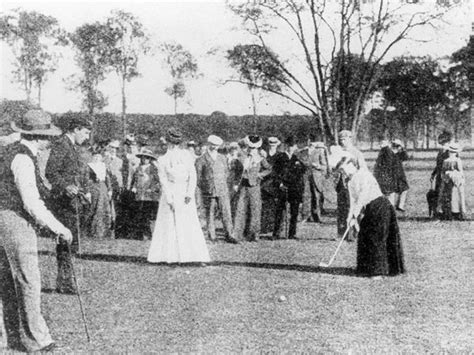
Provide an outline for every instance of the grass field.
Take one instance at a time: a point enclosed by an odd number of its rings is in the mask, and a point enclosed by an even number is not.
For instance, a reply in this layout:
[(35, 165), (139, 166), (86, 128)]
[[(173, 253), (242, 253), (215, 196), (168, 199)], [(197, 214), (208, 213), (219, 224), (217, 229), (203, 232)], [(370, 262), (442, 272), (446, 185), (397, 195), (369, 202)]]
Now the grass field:
[[(40, 264), (44, 283), (43, 310), (53, 335), (64, 353), (156, 353), (261, 353), (268, 354), (291, 353), (410, 353), (440, 353), (465, 354), (474, 352), (473, 330), (473, 222), (437, 222), (426, 219), (427, 209), (424, 197), (429, 187), (429, 174), (433, 165), (432, 156), (426, 156), (407, 162), (407, 174), (411, 188), (406, 214), (399, 218), (407, 271), (405, 275), (377, 280), (354, 275), (356, 244), (346, 242), (331, 269), (318, 268), (319, 262), (329, 258), (337, 244), (334, 217), (326, 216), (323, 225), (305, 224), (299, 230), (300, 240), (264, 241), (234, 245), (223, 243), (209, 244), (213, 264), (206, 267), (175, 267), (147, 264), (145, 260), (149, 242), (126, 240), (101, 241), (83, 240), (83, 258), (74, 260), (79, 275), (92, 339), (90, 345), (85, 339), (77, 297), (54, 294), (55, 269), (54, 246), (50, 240), (40, 239)], [(468, 206), (474, 204), (473, 171), (474, 161), (471, 157), (465, 160), (467, 180), (466, 194)]]

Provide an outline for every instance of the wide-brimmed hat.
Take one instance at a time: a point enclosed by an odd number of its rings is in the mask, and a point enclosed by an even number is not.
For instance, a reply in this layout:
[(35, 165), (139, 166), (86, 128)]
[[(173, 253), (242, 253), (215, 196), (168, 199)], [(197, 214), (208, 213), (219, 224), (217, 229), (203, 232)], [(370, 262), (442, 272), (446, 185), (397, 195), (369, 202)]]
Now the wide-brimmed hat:
[(449, 152), (458, 153), (461, 151), (461, 146), (457, 143), (454, 142), (449, 144), (448, 149)]
[(268, 140), (268, 144), (272, 146), (277, 146), (281, 144), (281, 141), (276, 137), (269, 137)]
[(213, 145), (217, 146), (221, 146), (223, 144), (223, 140), (219, 137), (215, 135), (210, 135), (207, 140), (207, 142)]
[(25, 134), (36, 135), (53, 136), (57, 136), (61, 134), (61, 130), (52, 124), (51, 116), (47, 113), (40, 109), (28, 110), (19, 123), (13, 122), (11, 123), (11, 127), (14, 131)]
[(140, 157), (144, 157), (149, 158), (155, 160), (157, 160), (157, 158), (150, 149), (144, 148), (143, 148), (135, 155), (140, 158)]
[(245, 137), (245, 142), (248, 148), (260, 148), (262, 144), (262, 139), (257, 135), (249, 135)]
[(119, 147), (120, 149), (120, 142), (117, 140), (113, 140), (109, 142), (108, 145), (109, 147), (118, 149)]
[(339, 132), (338, 137), (339, 139), (346, 138), (352, 138), (352, 132), (348, 130), (343, 130)]
[(175, 144), (180, 144), (183, 140), (183, 136), (181, 131), (175, 128), (170, 128), (167, 132), (166, 136), (166, 140), (170, 143)]
[(127, 134), (125, 137), (125, 139), (124, 144), (129, 145), (137, 144), (136, 143), (136, 139), (134, 135), (132, 134)]

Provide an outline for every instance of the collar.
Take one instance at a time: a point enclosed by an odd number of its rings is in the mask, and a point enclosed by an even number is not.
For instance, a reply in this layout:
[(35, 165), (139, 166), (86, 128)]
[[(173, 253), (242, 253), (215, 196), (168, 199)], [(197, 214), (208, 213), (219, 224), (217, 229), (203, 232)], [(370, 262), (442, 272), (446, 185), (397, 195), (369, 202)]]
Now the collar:
[(38, 155), (38, 149), (35, 143), (24, 139), (21, 139), (20, 142), (20, 144), (22, 144), (28, 148), (35, 157)]
[(70, 133), (65, 133), (65, 135), (70, 141), (73, 145), (75, 145), (75, 141), (73, 137)]

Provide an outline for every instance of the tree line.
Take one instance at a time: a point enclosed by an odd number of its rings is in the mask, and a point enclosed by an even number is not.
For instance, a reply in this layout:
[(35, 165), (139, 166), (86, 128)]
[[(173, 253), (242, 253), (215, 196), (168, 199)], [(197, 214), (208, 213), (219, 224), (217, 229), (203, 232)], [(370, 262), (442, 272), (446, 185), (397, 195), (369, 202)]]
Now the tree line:
[[(396, 134), (417, 142), (423, 136), (427, 145), (441, 124), (448, 122), (455, 131), (462, 132), (465, 124), (464, 118), (470, 99), (467, 75), (470, 46), (464, 47), (445, 60), (445, 65), (429, 57), (401, 57), (386, 61), (387, 56), (397, 44), (408, 39), (416, 28), (440, 25), (449, 11), (461, 5), (447, 1), (428, 6), (410, 2), (342, 0), (337, 2), (306, 0), (290, 0), (274, 1), (252, 0), (228, 3), (228, 8), (242, 20), (242, 30), (247, 31), (254, 40), (213, 54), (224, 57), (235, 71), (235, 76), (223, 79), (223, 83), (237, 82), (248, 87), (253, 109), (253, 120), (249, 121), (248, 129), (257, 129), (261, 118), (257, 111), (259, 98), (264, 94), (280, 96), (307, 110), (316, 131), (320, 132), (327, 141), (337, 141), (337, 130), (348, 129), (359, 135), (380, 139)], [(138, 63), (143, 56), (159, 54), (172, 79), (165, 91), (175, 101), (175, 114), (178, 114), (178, 103), (187, 93), (185, 81), (199, 76), (198, 63), (191, 53), (178, 43), (165, 43), (153, 44), (145, 28), (133, 14), (120, 10), (113, 10), (106, 20), (83, 24), (70, 33), (66, 33), (55, 18), (32, 11), (16, 10), (0, 17), (0, 39), (9, 44), (16, 59), (14, 77), (23, 86), (27, 101), (31, 101), (33, 88), (37, 89), (37, 101), (41, 106), (41, 90), (49, 75), (57, 69), (61, 46), (72, 46), (75, 51), (75, 59), (80, 71), (68, 80), (69, 89), (82, 92), (84, 111), (96, 117), (107, 106), (107, 93), (99, 91), (99, 85), (110, 73), (120, 78), (122, 102), (120, 135), (124, 136), (136, 115), (127, 115), (127, 83), (139, 76)], [(278, 44), (279, 30), (293, 38), (301, 52), (292, 54), (300, 59), (294, 62)], [(368, 113), (367, 106), (378, 94), (381, 98), (379, 108)]]

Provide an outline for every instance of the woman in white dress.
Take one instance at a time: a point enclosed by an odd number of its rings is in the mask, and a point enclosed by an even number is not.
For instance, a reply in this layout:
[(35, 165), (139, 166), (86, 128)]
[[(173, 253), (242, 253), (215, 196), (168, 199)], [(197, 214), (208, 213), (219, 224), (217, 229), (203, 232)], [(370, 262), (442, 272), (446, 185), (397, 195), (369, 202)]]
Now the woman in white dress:
[(162, 192), (154, 230), (147, 260), (152, 263), (203, 263), (211, 261), (203, 233), (199, 222), (195, 200), (196, 174), (193, 157), (188, 152), (178, 146), (182, 141), (182, 133), (175, 129), (170, 129), (167, 133), (168, 149), (166, 153), (157, 160), (158, 174), (162, 188)]

